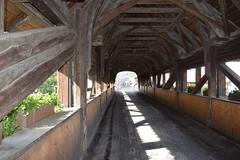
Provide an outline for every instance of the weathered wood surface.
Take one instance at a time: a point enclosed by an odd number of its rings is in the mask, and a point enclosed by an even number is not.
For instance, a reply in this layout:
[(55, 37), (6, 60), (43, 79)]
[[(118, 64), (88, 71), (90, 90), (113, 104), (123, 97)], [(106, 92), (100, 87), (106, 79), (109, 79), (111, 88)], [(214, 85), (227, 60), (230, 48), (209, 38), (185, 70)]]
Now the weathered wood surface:
[(75, 36), (73, 31), (65, 27), (54, 27), (49, 29), (35, 30), (10, 34), (5, 34), (0, 36), (0, 44), (1, 42), (0, 51), (1, 62), (0, 73), (0, 82), (1, 80), (0, 89), (0, 118), (2, 118), (7, 112), (11, 111), (14, 106), (21, 100), (31, 93), (45, 80), (54, 72), (59, 68), (71, 58), (73, 54), (73, 50), (74, 38)]
[(5, 13), (5, 2), (6, 1), (2, 0), (0, 2), (0, 33), (1, 35), (4, 31), (4, 27)]

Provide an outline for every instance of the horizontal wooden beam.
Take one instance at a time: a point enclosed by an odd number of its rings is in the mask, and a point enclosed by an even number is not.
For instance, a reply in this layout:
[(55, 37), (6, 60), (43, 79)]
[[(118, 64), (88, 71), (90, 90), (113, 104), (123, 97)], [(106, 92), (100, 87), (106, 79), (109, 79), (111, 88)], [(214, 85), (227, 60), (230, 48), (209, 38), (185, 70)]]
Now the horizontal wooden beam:
[[(112, 9), (110, 12), (106, 13), (100, 17), (97, 21), (95, 25), (95, 28), (99, 29), (107, 24), (122, 13), (126, 12), (127, 11), (131, 8), (137, 4), (141, 4), (156, 3), (156, 4), (164, 2), (165, 1), (159, 0), (160, 1), (152, 0), (129, 0), (124, 3), (124, 4), (119, 6), (119, 7)], [(208, 24), (211, 24), (216, 27), (222, 29), (223, 27), (214, 20), (206, 16), (190, 7), (185, 4), (184, 1), (174, 0), (169, 0), (169, 2), (170, 2), (178, 7), (184, 11), (188, 14), (195, 17)]]
[(159, 14), (160, 13), (178, 13), (182, 11), (181, 9), (177, 8), (151, 8), (147, 7), (149, 8), (140, 7), (142, 8), (138, 7), (134, 7), (125, 12), (123, 13), (135, 13), (133, 14), (141, 13), (145, 13), (150, 14), (155, 13)]
[(75, 35), (73, 31), (65, 27), (53, 27), (51, 28), (36, 30), (27, 31), (23, 32), (0, 35), (0, 44), (1, 42), (0, 51), (0, 89), (0, 119), (14, 108), (15, 105), (28, 95), (32, 93), (36, 88), (54, 72), (59, 68), (71, 58), (73, 54), (73, 47)]
[(171, 23), (176, 19), (172, 18), (143, 18), (145, 17), (139, 18), (129, 18), (121, 17), (123, 18), (119, 18), (119, 22), (124, 23), (129, 23), (127, 22), (136, 23), (149, 23), (158, 22), (167, 23)]

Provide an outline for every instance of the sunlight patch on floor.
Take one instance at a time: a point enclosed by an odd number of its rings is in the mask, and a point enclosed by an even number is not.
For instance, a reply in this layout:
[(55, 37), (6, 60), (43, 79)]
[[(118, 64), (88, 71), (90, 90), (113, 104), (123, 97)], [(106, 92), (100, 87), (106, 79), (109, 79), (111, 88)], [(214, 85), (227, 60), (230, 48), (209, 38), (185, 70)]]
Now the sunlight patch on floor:
[(146, 150), (146, 153), (149, 159), (150, 160), (175, 160), (174, 156), (172, 155), (171, 155), (170, 151), (166, 148), (160, 148), (158, 149)]
[[(160, 138), (155, 132), (151, 126), (148, 122), (144, 115), (131, 99), (125, 92), (123, 92), (125, 101), (126, 101), (126, 106), (129, 113), (133, 122), (136, 126), (136, 128), (135, 128), (139, 136), (142, 143), (142, 144), (147, 143), (151, 143), (160, 142), (161, 140)], [(149, 150), (145, 150), (146, 153), (149, 159), (150, 160), (174, 160), (175, 158), (167, 148), (163, 148), (159, 146), (159, 148), (157, 148)]]

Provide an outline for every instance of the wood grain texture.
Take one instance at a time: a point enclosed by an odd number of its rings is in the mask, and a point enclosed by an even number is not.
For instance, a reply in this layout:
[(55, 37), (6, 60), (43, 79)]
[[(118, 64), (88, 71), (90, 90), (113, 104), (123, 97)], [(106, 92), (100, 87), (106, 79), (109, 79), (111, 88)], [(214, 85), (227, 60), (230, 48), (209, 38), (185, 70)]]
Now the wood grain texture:
[[(9, 34), (4, 35), (0, 36), (0, 40), (2, 44), (0, 48), (0, 56), (3, 56), (8, 63), (1, 62), (0, 79), (1, 83), (0, 88), (0, 114), (1, 118), (7, 113), (20, 101), (35, 90), (38, 86), (67, 61), (72, 57), (73, 53), (74, 36), (73, 32), (65, 27), (53, 28), (40, 30), (28, 31), (19, 33)], [(16, 46), (20, 46), (17, 49), (11, 50), (12, 46)]]

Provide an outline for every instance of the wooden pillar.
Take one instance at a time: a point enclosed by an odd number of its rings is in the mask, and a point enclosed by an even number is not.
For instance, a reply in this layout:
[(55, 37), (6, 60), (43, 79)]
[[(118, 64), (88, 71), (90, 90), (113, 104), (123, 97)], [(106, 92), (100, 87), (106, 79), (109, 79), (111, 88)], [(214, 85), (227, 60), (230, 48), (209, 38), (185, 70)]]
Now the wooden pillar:
[(161, 88), (160, 87), (161, 83), (160, 85), (161, 81), (161, 74), (158, 74), (157, 77), (157, 88)]
[(196, 70), (196, 78), (195, 79), (196, 83), (200, 81), (201, 77), (201, 67), (197, 67)]
[(66, 108), (68, 107), (72, 107), (72, 100), (73, 96), (72, 89), (72, 61), (70, 60), (58, 70), (58, 75), (57, 73), (58, 81), (58, 94), (59, 100), (62, 106)]
[(180, 69), (178, 74), (177, 72), (177, 81), (176, 85), (177, 89), (178, 92), (182, 92), (186, 90), (187, 86), (187, 70), (183, 69)]
[(4, 27), (5, 15), (5, 0), (0, 0), (0, 33), (1, 35), (4, 31)]
[(226, 78), (224, 73), (218, 68), (217, 73), (217, 78), (218, 78), (217, 80), (218, 84), (217, 86), (218, 88), (217, 87), (218, 93), (217, 97), (221, 98), (225, 98), (226, 96)]
[(82, 4), (76, 4), (75, 13), (75, 27), (77, 35), (76, 47), (75, 52), (75, 67), (74, 65), (75, 73), (75, 103), (74, 103), (76, 107), (80, 107), (80, 111), (81, 141), (81, 148), (80, 148), (82, 156), (85, 156), (87, 153), (87, 146), (88, 142), (87, 137), (87, 127), (86, 116), (87, 98), (87, 94), (86, 96), (87, 90), (87, 72), (89, 60), (88, 59), (88, 55), (91, 55), (91, 43), (91, 27), (89, 26), (88, 19), (87, 11), (86, 6), (82, 6)]
[(156, 86), (156, 75), (153, 75), (152, 78), (153, 78), (153, 82), (152, 83), (154, 84), (151, 86), (155, 88)]
[(162, 86), (164, 86), (166, 82), (166, 73), (163, 73), (163, 82)]
[(99, 47), (97, 47), (95, 48), (96, 54), (96, 67), (95, 72), (96, 70), (95, 86), (96, 94), (100, 94), (101, 92), (101, 51)]
[(69, 99), (68, 94), (68, 65), (66, 64), (64, 65), (59, 69), (57, 74), (58, 80), (58, 94), (59, 100), (62, 106), (66, 108), (68, 107), (68, 97)]
[(208, 78), (208, 95), (211, 97), (216, 97), (217, 95), (217, 83), (216, 64), (216, 54), (215, 47), (211, 47), (209, 44), (205, 44), (204, 49), (204, 58), (205, 68), (205, 72)]

